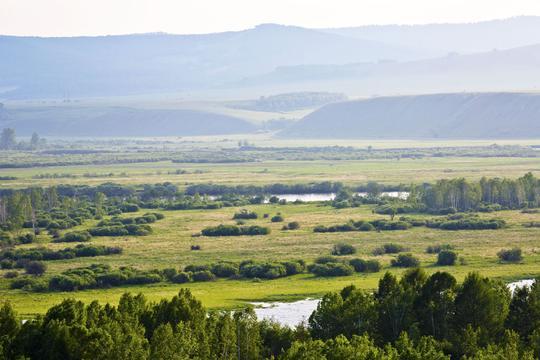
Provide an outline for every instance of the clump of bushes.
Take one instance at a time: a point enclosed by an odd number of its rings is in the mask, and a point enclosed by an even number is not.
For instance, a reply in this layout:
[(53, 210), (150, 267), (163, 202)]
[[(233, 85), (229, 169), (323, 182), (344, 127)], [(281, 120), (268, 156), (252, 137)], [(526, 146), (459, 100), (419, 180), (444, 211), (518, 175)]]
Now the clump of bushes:
[(430, 220), (426, 224), (427, 227), (445, 230), (494, 230), (503, 228), (506, 226), (506, 222), (501, 219), (481, 219), (477, 216), (461, 214), (457, 214), (455, 215), (451, 215), (443, 219)]
[(279, 214), (276, 215), (271, 218), (271, 222), (283, 222), (284, 220), (283, 216)]
[(373, 255), (394, 254), (395, 254), (406, 251), (408, 249), (398, 244), (390, 243), (381, 246), (373, 250)]
[(426, 248), (426, 253), (431, 254), (437, 254), (444, 250), (453, 250), (454, 248), (455, 247), (449, 244), (437, 244), (435, 245), (431, 245)]
[(356, 253), (356, 251), (355, 247), (349, 244), (341, 243), (337, 243), (339, 244), (335, 244), (333, 248), (331, 253), (336, 256), (351, 255)]
[(357, 259), (352, 259), (349, 261), (349, 265), (353, 267), (356, 272), (365, 273), (373, 273), (378, 272), (380, 271), (382, 266), (381, 265), (379, 261), (375, 260), (367, 260), (356, 258)]
[(454, 266), (458, 258), (457, 254), (455, 252), (448, 250), (443, 250), (438, 253), (437, 261), (437, 265), (440, 266)]
[(209, 227), (202, 230), (201, 234), (205, 236), (215, 237), (220, 236), (232, 236), (255, 235), (266, 235), (270, 233), (270, 229), (268, 228), (255, 225), (251, 226), (247, 226), (225, 225), (222, 224), (215, 227)]
[(25, 265), (25, 270), (27, 274), (32, 275), (39, 276), (43, 275), (46, 271), (47, 270), (47, 266), (44, 262), (40, 261), (28, 261)]
[(281, 228), (283, 229), (281, 230), (296, 230), (300, 228), (300, 224), (297, 222), (291, 222)]
[[(0, 252), (0, 260), (12, 260), (19, 264), (19, 261), (56, 260), (70, 259), (78, 257), (89, 257), (109, 255), (119, 254), (122, 252), (122, 248), (118, 247), (110, 247), (94, 245), (85, 245), (81, 244), (71, 248), (67, 248), (60, 250), (53, 250), (42, 247), (38, 248), (19, 249), (13, 250), (7, 250)], [(25, 266), (23, 264), (19, 267)]]
[(412, 226), (409, 222), (403, 221), (391, 221), (384, 219), (377, 219), (379, 220), (367, 221), (350, 221), (344, 224), (327, 226), (319, 225), (314, 228), (314, 232), (319, 232), (323, 233), (330, 232), (339, 232), (362, 231), (375, 231), (373, 230), (387, 231), (406, 230), (411, 228)]
[(507, 249), (503, 249), (498, 252), (497, 255), (500, 260), (504, 262), (513, 262), (513, 263), (522, 261), (523, 260), (522, 251), (521, 249), (516, 247), (517, 248)]
[(323, 264), (313, 264), (308, 266), (309, 272), (317, 276), (326, 277), (344, 276), (348, 276), (353, 274), (355, 270), (352, 266), (344, 263), (338, 262), (330, 262)]
[(234, 214), (233, 219), (236, 220), (242, 219), (246, 220), (253, 219), (257, 219), (258, 217), (257, 213), (249, 211), (246, 209), (242, 209), (241, 211)]
[(411, 254), (399, 254), (396, 258), (391, 260), (391, 266), (394, 267), (401, 267), (406, 268), (413, 267), (417, 267), (420, 265), (420, 261), (416, 257)]
[(72, 231), (74, 232), (69, 232), (58, 238), (53, 241), (55, 242), (85, 242), (89, 241), (92, 237), (88, 231)]

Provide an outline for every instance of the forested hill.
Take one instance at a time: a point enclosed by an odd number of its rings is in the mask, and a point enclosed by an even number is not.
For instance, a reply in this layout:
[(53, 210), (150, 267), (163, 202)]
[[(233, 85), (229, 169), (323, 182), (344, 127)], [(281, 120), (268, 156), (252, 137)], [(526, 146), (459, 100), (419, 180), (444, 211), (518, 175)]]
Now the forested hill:
[(471, 139), (533, 138), (540, 137), (540, 94), (526, 93), (457, 93), (409, 96), (383, 97), (329, 104), (310, 114), (286, 130), (281, 132), (278, 136), (302, 138), (428, 138)]

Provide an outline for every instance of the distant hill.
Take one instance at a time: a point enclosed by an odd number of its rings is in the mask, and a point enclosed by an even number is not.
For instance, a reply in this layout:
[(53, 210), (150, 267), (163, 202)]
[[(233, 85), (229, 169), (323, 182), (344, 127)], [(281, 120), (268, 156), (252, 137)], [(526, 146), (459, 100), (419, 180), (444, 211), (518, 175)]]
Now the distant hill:
[(540, 94), (514, 93), (459, 93), (455, 94), (445, 94), (387, 97), (381, 97), (358, 101), (351, 101), (327, 105), (312, 113), (279, 134), (283, 137), (298, 138), (387, 138), (395, 139), (402, 138), (412, 139), (417, 138), (466, 139), (540, 138)]
[(402, 47), (413, 47), (428, 52), (433, 56), (441, 56), (453, 52), (464, 54), (490, 51), (494, 49), (506, 49), (525, 46), (540, 43), (540, 16), (520, 16), (512, 18), (471, 23), (447, 24), (408, 25), (387, 25), (324, 29), (320, 30), (333, 34), (375, 41)]
[(303, 28), (268, 24), (244, 31), (199, 35), (146, 34), (140, 35), (56, 38), (0, 36), (0, 89), (5, 89), (0, 98), (72, 97), (146, 94), (193, 90), (218, 86), (247, 77), (269, 72), (277, 67), (305, 64), (342, 64), (354, 62), (372, 62), (381, 59), (408, 60), (426, 57), (420, 51)]
[(242, 85), (256, 87), (274, 85), (272, 86), (295, 87), (298, 91), (314, 88), (323, 88), (329, 91), (340, 91), (350, 94), (365, 96), (377, 94), (389, 95), (452, 92), (478, 92), (514, 90), (540, 90), (540, 45), (536, 44), (512, 49), (465, 55), (454, 55), (424, 60), (397, 63), (389, 62), (374, 64), (355, 64), (282, 67), (266, 75), (244, 80)]
[(0, 128), (10, 127), (15, 129), (18, 135), (29, 135), (34, 131), (44, 136), (102, 137), (123, 136), (143, 137), (148, 136), (186, 136), (249, 133), (257, 130), (254, 125), (242, 119), (230, 116), (199, 111), (179, 109), (171, 110), (149, 109), (140, 109), (121, 107), (86, 107), (64, 106), (62, 107), (28, 107), (20, 109), (7, 109), (0, 120)]

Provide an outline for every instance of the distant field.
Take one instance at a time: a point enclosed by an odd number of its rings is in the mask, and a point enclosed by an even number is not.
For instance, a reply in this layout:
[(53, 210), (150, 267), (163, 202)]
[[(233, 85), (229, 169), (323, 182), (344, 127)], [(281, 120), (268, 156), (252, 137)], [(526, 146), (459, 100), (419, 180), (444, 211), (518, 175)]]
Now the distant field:
[[(528, 172), (540, 175), (540, 160), (536, 158), (490, 158), (458, 157), (439, 158), (435, 158), (343, 161), (326, 160), (308, 161), (276, 161), (224, 164), (206, 164), (159, 162), (124, 164), (46, 167), (15, 169), (0, 169), (0, 176), (16, 176), (17, 180), (0, 180), (0, 188), (13, 187), (24, 187), (32, 185), (70, 184), (97, 184), (109, 181), (125, 184), (155, 183), (168, 181), (181, 186), (198, 183), (244, 184), (297, 183), (328, 181), (339, 181), (349, 184), (363, 184), (369, 181), (375, 181), (387, 184), (401, 184), (420, 183), (445, 178), (464, 177), (470, 179), (478, 179), (483, 176), (494, 177), (518, 177)], [(33, 179), (36, 175), (59, 173), (79, 176), (74, 178), (40, 179)], [(81, 177), (87, 173), (102, 175), (98, 177)], [(177, 170), (186, 170), (187, 174), (171, 174)], [(114, 174), (110, 177), (105, 175), (110, 173)]]
[[(124, 248), (124, 253), (120, 255), (57, 261), (49, 261), (48, 275), (55, 274), (70, 268), (98, 263), (108, 264), (112, 266), (132, 266), (142, 269), (178, 268), (190, 264), (203, 264), (223, 260), (240, 261), (248, 259), (269, 260), (303, 259), (310, 262), (316, 257), (329, 254), (333, 245), (338, 242), (352, 243), (358, 250), (357, 257), (378, 259), (384, 264), (383, 272), (389, 269), (390, 255), (373, 257), (372, 252), (374, 248), (390, 242), (402, 244), (418, 257), (428, 272), (443, 270), (450, 271), (461, 280), (469, 271), (481, 271), (483, 275), (508, 280), (530, 278), (539, 275), (540, 263), (539, 230), (521, 226), (526, 221), (540, 221), (540, 214), (523, 214), (518, 211), (507, 211), (480, 215), (489, 218), (497, 217), (504, 218), (510, 226), (502, 230), (470, 231), (445, 231), (421, 227), (405, 231), (334, 233), (313, 233), (312, 228), (316, 225), (342, 224), (349, 219), (371, 219), (384, 217), (372, 214), (370, 207), (338, 210), (318, 204), (291, 205), (282, 206), (274, 205), (248, 206), (259, 214), (281, 212), (287, 221), (297, 221), (302, 225), (299, 231), (281, 231), (282, 223), (272, 223), (267, 219), (250, 220), (247, 224), (257, 224), (271, 227), (272, 233), (268, 236), (207, 238), (191, 236), (207, 226), (223, 223), (231, 224), (235, 208), (197, 211), (165, 211), (166, 218), (153, 224), (154, 234), (145, 237), (93, 238), (91, 243), (120, 246)], [(332, 278), (319, 278), (306, 274), (271, 281), (235, 280), (221, 280), (210, 283), (194, 283), (186, 285), (162, 284), (147, 286), (138, 286), (66, 293), (29, 293), (17, 290), (8, 290), (8, 280), (0, 278), (0, 297), (12, 301), (19, 312), (27, 316), (45, 311), (48, 307), (66, 297), (115, 303), (123, 292), (144, 292), (152, 301), (171, 296), (182, 287), (189, 287), (204, 304), (211, 308), (233, 308), (250, 301), (271, 300), (289, 300), (321, 295), (327, 291), (336, 290), (353, 283), (359, 287), (369, 289), (375, 288), (381, 273)], [(454, 244), (459, 255), (465, 257), (467, 264), (450, 267), (434, 267), (436, 255), (424, 253), (428, 244)], [(516, 246), (523, 248), (525, 260), (520, 264), (499, 264), (496, 254), (501, 248), (509, 248)], [(74, 244), (42, 244), (54, 248), (64, 248)], [(202, 251), (190, 251), (192, 244), (201, 245)]]

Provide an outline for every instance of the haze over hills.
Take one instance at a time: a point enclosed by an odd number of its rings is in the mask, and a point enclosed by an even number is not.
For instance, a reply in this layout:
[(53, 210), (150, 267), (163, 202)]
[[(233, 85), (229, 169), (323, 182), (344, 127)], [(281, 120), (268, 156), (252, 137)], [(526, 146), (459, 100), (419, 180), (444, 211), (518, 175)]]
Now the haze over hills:
[[(437, 72), (437, 76), (446, 73), (447, 60), (435, 59), (433, 64), (423, 62), (458, 51), (462, 56), (499, 49), (509, 49), (540, 43), (540, 17), (520, 17), (510, 19), (468, 24), (416, 25), (412, 26), (371, 26), (352, 28), (319, 30), (269, 24), (242, 31), (197, 35), (148, 34), (117, 36), (50, 38), (0, 36), (0, 99), (63, 98), (165, 93), (222, 90), (230, 95), (248, 87), (254, 87), (254, 97), (282, 92), (305, 91), (322, 91), (345, 92), (349, 95), (390, 94), (390, 90), (382, 86), (366, 92), (362, 86), (345, 86), (338, 79), (367, 74), (369, 86), (387, 81), (384, 77), (386, 70), (407, 72), (406, 76), (417, 76), (415, 67), (432, 66), (426, 71)], [(513, 81), (515, 66), (521, 66), (520, 62), (505, 64), (509, 68), (497, 68), (497, 72), (506, 75), (505, 89), (518, 89), (531, 84), (519, 80)], [(501, 90), (501, 85), (493, 84), (476, 78), (478, 89)], [(316, 80), (322, 78), (327, 82), (305, 87), (305, 79)], [(473, 58), (464, 57), (459, 71), (463, 72), (470, 66), (466, 61)], [(408, 91), (419, 93), (431, 91), (429, 86)], [(529, 54), (523, 53), (519, 61), (526, 61)], [(397, 83), (406, 75), (397, 73)], [(490, 62), (492, 56), (486, 56), (481, 61)], [(291, 87), (297, 81), (300, 88)]]
[(368, 62), (389, 58), (403, 60), (423, 57), (422, 53), (404, 48), (297, 27), (273, 25), (263, 25), (244, 31), (202, 35), (183, 35), (153, 34), (97, 37), (49, 38), (0, 36), (0, 88), (10, 89), (0, 97), (14, 98), (102, 96), (183, 91), (212, 87), (271, 71), (277, 67), (311, 63), (330, 64), (343, 64), (353, 62)]
[(326, 29), (321, 30), (329, 33), (381, 42), (397, 46), (418, 48), (428, 52), (434, 57), (446, 55), (450, 52), (464, 53), (486, 52), (495, 49), (507, 49), (540, 43), (540, 17), (534, 16), (523, 16), (511, 18), (472, 23), (412, 25), (386, 25), (364, 26), (344, 28)]
[(441, 94), (410, 96), (382, 97), (365, 100), (344, 102), (327, 105), (307, 116), (286, 130), (281, 132), (279, 136), (294, 138), (355, 138), (359, 139), (378, 138), (398, 139), (403, 138), (483, 139), (499, 139), (536, 138), (540, 137), (540, 94), (510, 93), (463, 93), (461, 94)]

